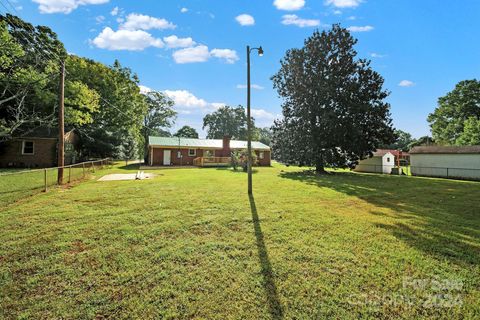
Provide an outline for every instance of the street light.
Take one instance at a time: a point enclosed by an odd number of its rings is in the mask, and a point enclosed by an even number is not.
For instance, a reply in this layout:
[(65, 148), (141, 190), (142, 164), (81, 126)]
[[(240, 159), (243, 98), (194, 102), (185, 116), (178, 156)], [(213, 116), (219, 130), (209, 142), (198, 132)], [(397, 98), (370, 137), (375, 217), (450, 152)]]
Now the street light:
[(250, 54), (253, 50), (257, 50), (260, 57), (262, 57), (264, 53), (263, 49), (261, 46), (257, 48), (250, 48), (250, 46), (247, 46), (247, 137), (247, 153), (248, 151), (247, 160), (248, 182), (248, 194), (251, 195), (253, 191), (252, 190), (252, 166), (253, 158), (252, 160), (251, 135), (251, 108), (250, 104), (251, 98), (251, 94), (250, 71)]

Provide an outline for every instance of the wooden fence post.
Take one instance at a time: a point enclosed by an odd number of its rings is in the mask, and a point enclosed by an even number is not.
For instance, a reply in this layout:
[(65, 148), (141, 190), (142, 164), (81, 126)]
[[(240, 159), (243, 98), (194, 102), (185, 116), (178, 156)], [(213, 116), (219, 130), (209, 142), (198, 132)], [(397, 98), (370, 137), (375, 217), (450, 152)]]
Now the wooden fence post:
[(83, 171), (83, 178), (85, 178), (85, 163), (82, 163)]
[(44, 192), (47, 192), (48, 191), (47, 176), (47, 169), (44, 169)]
[(71, 181), (71, 166), (69, 166), (69, 175), (68, 182), (70, 185)]
[(91, 164), (92, 169), (92, 173), (95, 173), (95, 168), (94, 161), (92, 161)]

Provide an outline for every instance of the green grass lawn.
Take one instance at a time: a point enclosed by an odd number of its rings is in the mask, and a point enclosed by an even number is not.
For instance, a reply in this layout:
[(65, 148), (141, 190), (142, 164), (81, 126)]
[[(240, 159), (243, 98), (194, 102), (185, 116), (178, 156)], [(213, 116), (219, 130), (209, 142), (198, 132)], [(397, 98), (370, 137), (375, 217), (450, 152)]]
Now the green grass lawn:
[[(480, 183), (472, 182), (340, 172), (320, 177), (305, 173), (299, 168), (276, 165), (271, 168), (258, 168), (254, 176), (254, 198), (246, 195), (246, 174), (225, 169), (174, 169), (151, 171), (158, 175), (152, 180), (107, 182), (87, 181), (70, 188), (60, 189), (30, 197), (0, 208), (0, 319), (163, 319), (296, 319), (419, 318), (472, 319), (480, 315)], [(108, 172), (135, 172), (136, 167), (114, 168)]]

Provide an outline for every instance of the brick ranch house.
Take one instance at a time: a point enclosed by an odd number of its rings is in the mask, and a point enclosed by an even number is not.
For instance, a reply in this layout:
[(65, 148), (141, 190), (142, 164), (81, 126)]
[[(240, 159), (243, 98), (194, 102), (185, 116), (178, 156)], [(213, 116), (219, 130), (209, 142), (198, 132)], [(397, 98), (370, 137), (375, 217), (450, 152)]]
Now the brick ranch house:
[[(16, 137), (6, 142), (0, 143), (0, 167), (6, 168), (10, 167), (17, 168), (38, 168), (55, 167), (57, 163), (58, 133), (57, 129), (47, 128), (39, 128), (27, 134)], [(65, 164), (67, 165), (75, 163), (75, 147), (78, 143), (79, 137), (73, 130), (65, 133)]]
[[(230, 161), (230, 156), (232, 151), (247, 149), (247, 141), (230, 140), (229, 136), (222, 139), (200, 139), (169, 137), (149, 137), (148, 152), (148, 164), (151, 166), (168, 166), (172, 165), (177, 166), (210, 166), (227, 165)], [(257, 156), (257, 165), (264, 166), (270, 166), (271, 162), (271, 152), (270, 147), (260, 142), (252, 141), (252, 148)]]

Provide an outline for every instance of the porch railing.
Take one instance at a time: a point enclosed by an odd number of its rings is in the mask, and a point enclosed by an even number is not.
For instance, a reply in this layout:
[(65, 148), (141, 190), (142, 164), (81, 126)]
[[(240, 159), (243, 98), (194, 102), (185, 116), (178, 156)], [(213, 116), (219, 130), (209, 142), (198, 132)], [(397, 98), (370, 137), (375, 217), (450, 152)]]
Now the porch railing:
[(224, 166), (229, 164), (230, 162), (230, 157), (198, 157), (193, 160), (193, 164), (196, 166), (204, 167), (205, 166)]

